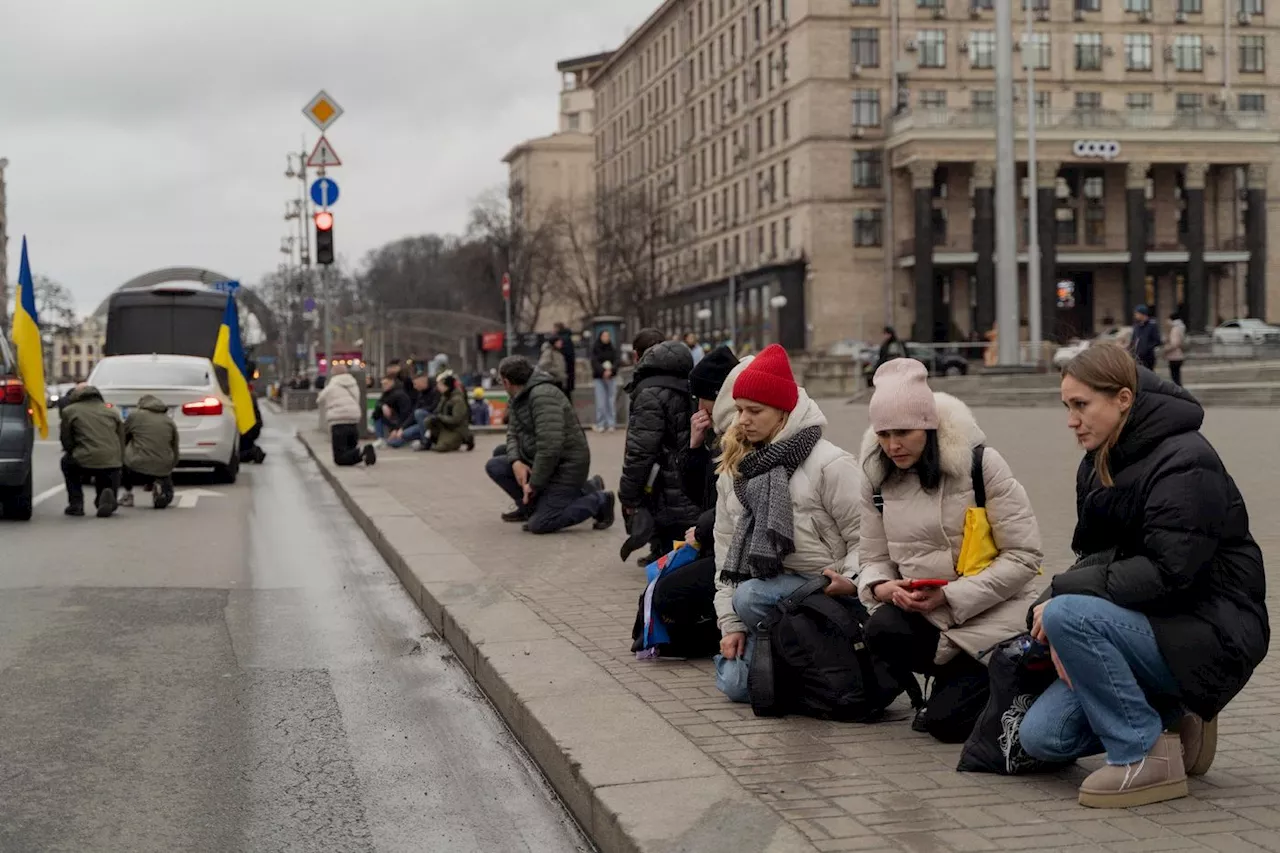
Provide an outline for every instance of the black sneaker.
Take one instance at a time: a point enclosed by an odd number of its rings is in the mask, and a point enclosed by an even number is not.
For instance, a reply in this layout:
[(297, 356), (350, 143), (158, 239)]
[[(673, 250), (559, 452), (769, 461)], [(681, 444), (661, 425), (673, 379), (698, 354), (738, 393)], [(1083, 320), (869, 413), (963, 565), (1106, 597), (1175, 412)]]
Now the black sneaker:
[(606, 491), (606, 487), (602, 477), (595, 475), (590, 477), (584, 486), (584, 493), (588, 494)]
[(917, 710), (912, 722), (911, 728), (913, 732), (922, 733), (929, 733), (927, 722), (927, 706), (922, 706)]
[(376, 450), (372, 444), (367, 444), (362, 451), (362, 457), (363, 461), (366, 466), (371, 466), (375, 464), (377, 460)]
[(593, 530), (605, 530), (609, 528), (614, 524), (616, 516), (616, 500), (615, 495), (611, 492), (603, 491), (604, 505), (600, 511), (595, 517), (595, 521), (593, 525)]
[(83, 503), (72, 503), (65, 508), (64, 512), (67, 516), (78, 517), (83, 517), (85, 514)]
[(523, 507), (517, 507), (515, 510), (504, 513), (501, 517), (503, 522), (512, 523), (522, 523), (527, 521), (529, 517), (528, 511)]
[(102, 518), (106, 518), (112, 515), (116, 511), (118, 503), (116, 493), (112, 488), (99, 493), (95, 503), (97, 510), (97, 517)]
[(165, 509), (172, 503), (174, 496), (174, 490), (171, 478), (164, 478), (159, 482), (157, 486), (153, 491), (153, 505), (155, 509)]
[(465, 443), (466, 450), (469, 452), (474, 451), (476, 444), (474, 437), (469, 435), (466, 440)]

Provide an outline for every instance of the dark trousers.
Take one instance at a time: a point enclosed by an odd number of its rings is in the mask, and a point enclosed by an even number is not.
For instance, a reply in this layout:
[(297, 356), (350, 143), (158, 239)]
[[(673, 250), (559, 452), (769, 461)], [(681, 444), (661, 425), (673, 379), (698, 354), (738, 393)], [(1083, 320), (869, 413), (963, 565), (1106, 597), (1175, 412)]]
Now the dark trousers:
[(350, 466), (358, 464), (362, 461), (362, 454), (359, 445), (359, 428), (357, 424), (335, 424), (330, 427), (333, 459), (335, 464), (341, 466)]
[(865, 638), (868, 649), (888, 666), (899, 679), (914, 678), (914, 672), (932, 678), (933, 683), (924, 714), (925, 729), (935, 738), (946, 743), (962, 743), (967, 739), (989, 699), (989, 686), (986, 666), (962, 652), (942, 666), (934, 665), (940, 633), (922, 614), (907, 612), (889, 603), (877, 609), (865, 624)]
[(63, 473), (69, 504), (83, 506), (84, 500), (83, 484), (91, 483), (95, 486), (96, 494), (100, 495), (106, 491), (114, 492), (120, 487), (121, 468), (97, 469), (85, 468), (76, 463), (69, 454), (64, 454), (61, 461), (61, 469)]
[(1154, 371), (1156, 358), (1154, 353), (1142, 355), (1137, 355), (1137, 360), (1140, 365)]
[(157, 477), (150, 475), (140, 473), (131, 469), (126, 466), (122, 469), (121, 476), (121, 484), (125, 489), (130, 490), (137, 487), (144, 487), (156, 483), (164, 483), (169, 481), (171, 477)]
[(1183, 364), (1181, 360), (1169, 360), (1168, 365), (1172, 382), (1181, 387), (1182, 385), (1182, 368)]
[[(596, 516), (603, 508), (604, 496), (598, 493), (587, 493), (582, 487), (548, 486), (536, 495), (527, 522), (529, 532), (537, 534), (551, 533), (580, 523)], [(505, 454), (492, 456), (486, 463), (485, 469), (490, 479), (507, 493), (518, 506), (523, 506), (523, 491), (514, 474), (512, 462)]]
[[(714, 609), (715, 583), (715, 558), (706, 556), (662, 575), (654, 587), (653, 606), (669, 635), (670, 643), (664, 651), (670, 655), (685, 657), (707, 657), (718, 653), (721, 636)], [(640, 608), (643, 614), (643, 595)]]

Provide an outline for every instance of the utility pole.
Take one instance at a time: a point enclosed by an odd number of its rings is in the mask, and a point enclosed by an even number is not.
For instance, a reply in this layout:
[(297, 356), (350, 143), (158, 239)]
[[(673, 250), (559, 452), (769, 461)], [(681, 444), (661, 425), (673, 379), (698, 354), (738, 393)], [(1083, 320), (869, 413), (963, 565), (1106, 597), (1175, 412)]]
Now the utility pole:
[(1033, 3), (1027, 2), (1025, 15), (1026, 43), (1022, 52), (1026, 74), (1028, 170), (1028, 264), (1027, 268), (1029, 336), (1032, 358), (1037, 366), (1040, 362), (1043, 336), (1042, 321), (1042, 298), (1039, 233), (1038, 235), (1039, 195), (1037, 149), (1037, 111), (1034, 74), (1035, 61), (1032, 55), (1033, 35)]
[(1019, 307), (1017, 255), (1017, 209), (1012, 58), (1013, 50), (1012, 0), (996, 3), (996, 53), (995, 58), (997, 127), (996, 132), (996, 261), (997, 343), (998, 363), (1006, 366), (1019, 364), (1020, 313)]

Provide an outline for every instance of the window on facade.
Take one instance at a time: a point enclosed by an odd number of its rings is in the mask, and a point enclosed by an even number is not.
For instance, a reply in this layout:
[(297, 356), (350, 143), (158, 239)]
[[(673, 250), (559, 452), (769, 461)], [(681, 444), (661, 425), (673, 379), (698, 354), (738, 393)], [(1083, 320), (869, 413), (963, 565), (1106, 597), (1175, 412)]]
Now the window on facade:
[(1203, 107), (1203, 96), (1199, 93), (1177, 93), (1175, 101), (1176, 109), (1178, 113), (1193, 113), (1201, 111)]
[(1145, 33), (1125, 34), (1124, 39), (1125, 61), (1126, 70), (1135, 71), (1152, 71), (1152, 35)]
[(1152, 0), (1124, 0), (1124, 11), (1129, 12), (1152, 12)]
[(1105, 179), (1102, 173), (1088, 175), (1084, 180), (1083, 185), (1085, 232), (1085, 244), (1092, 246), (1102, 246), (1106, 243), (1105, 214)]
[(995, 93), (991, 90), (976, 90), (971, 93), (971, 106), (974, 111), (983, 113), (994, 112), (995, 108)]
[(790, 217), (783, 218), (783, 249), (791, 249), (791, 221)]
[(1258, 35), (1240, 36), (1239, 49), (1239, 68), (1240, 72), (1260, 73), (1265, 71), (1265, 37)]
[(947, 105), (947, 94), (945, 90), (922, 90), (920, 93), (919, 106), (924, 109), (944, 109)]
[(1102, 42), (1102, 35), (1098, 33), (1076, 33), (1075, 38), (1075, 70), (1090, 71), (1101, 70), (1103, 53)]
[(1264, 0), (1238, 0), (1238, 10), (1240, 14), (1262, 15), (1264, 11)]
[(946, 30), (921, 30), (918, 35), (919, 66), (923, 68), (944, 68), (946, 64)]
[(1075, 0), (1075, 10), (1082, 12), (1098, 12), (1101, 8), (1101, 0)]
[(782, 183), (782, 195), (785, 199), (790, 197), (789, 164), (789, 159), (784, 159), (781, 165)]
[(987, 69), (994, 67), (995, 44), (995, 35), (993, 31), (974, 31), (970, 34), (969, 47), (969, 54), (972, 68)]
[(862, 127), (878, 127), (881, 121), (880, 110), (880, 91), (876, 89), (856, 89), (853, 94), (852, 103), (852, 125)]
[(1050, 33), (1031, 33), (1030, 39), (1023, 37), (1024, 53), (1024, 60), (1032, 68), (1039, 70), (1047, 70), (1051, 68), (1051, 46)]
[(789, 102), (784, 101), (781, 105), (780, 111), (781, 115), (781, 137), (784, 142), (789, 141)]
[(854, 152), (853, 157), (852, 180), (854, 188), (871, 189), (879, 189), (882, 184), (882, 169), (883, 159), (881, 149), (861, 149)]
[(1202, 4), (1202, 0), (1177, 0), (1176, 11), (1189, 14), (1198, 14), (1203, 12)]
[(759, 152), (764, 150), (764, 133), (763, 116), (757, 116), (756, 121), (756, 150)]
[(1175, 37), (1174, 44), (1174, 62), (1176, 70), (1196, 72), (1203, 70), (1203, 40), (1201, 35), (1180, 35)]
[(976, 10), (983, 10), (990, 11), (994, 10), (994, 0), (972, 0), (971, 9)]
[(1101, 92), (1075, 92), (1075, 108), (1079, 110), (1097, 110), (1101, 109), (1102, 103)]
[(777, 144), (776, 127), (776, 109), (770, 109), (768, 116), (768, 129), (769, 147), (772, 148)]
[(1261, 112), (1265, 111), (1265, 95), (1256, 93), (1241, 93), (1238, 97), (1238, 107), (1241, 112)]
[(945, 0), (917, 0), (916, 4), (917, 8), (926, 9), (945, 8)]
[(850, 5), (857, 7), (875, 7), (879, 6), (879, 0), (850, 0)]
[(880, 67), (880, 53), (879, 32), (878, 28), (856, 28), (851, 30), (851, 66), (867, 68)]
[(1138, 93), (1132, 92), (1126, 94), (1126, 108), (1128, 111), (1145, 112), (1150, 112), (1153, 108), (1153, 103), (1154, 99), (1152, 93)]
[(860, 209), (854, 212), (854, 247), (879, 247), (882, 243), (883, 220), (881, 209)]

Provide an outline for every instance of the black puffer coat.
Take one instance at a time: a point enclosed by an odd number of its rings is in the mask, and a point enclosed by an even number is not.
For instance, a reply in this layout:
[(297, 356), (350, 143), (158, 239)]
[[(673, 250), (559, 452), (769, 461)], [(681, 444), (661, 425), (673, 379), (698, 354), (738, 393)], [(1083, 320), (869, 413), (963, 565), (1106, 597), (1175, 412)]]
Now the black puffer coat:
[(1053, 578), (1051, 594), (1091, 594), (1144, 614), (1151, 620), (1162, 655), (1176, 678), (1186, 707), (1206, 719), (1214, 718), (1243, 687), (1268, 651), (1269, 631), (1262, 553), (1250, 534), (1247, 511), (1241, 495), (1216, 452), (1200, 432), (1204, 411), (1190, 393), (1140, 368), (1139, 391), (1126, 426), (1109, 458), (1115, 485), (1107, 489), (1098, 482), (1091, 454), (1082, 461), (1077, 476), (1078, 519), (1072, 547), (1080, 556), (1103, 555)]
[[(626, 390), (631, 397), (626, 448), (618, 495), (621, 506), (632, 508), (644, 505), (652, 508), (657, 526), (683, 529), (696, 523), (700, 510), (684, 493), (679, 461), (682, 451), (688, 449), (692, 400), (688, 387), (688, 376), (693, 367), (691, 351), (681, 342), (667, 341), (652, 347), (644, 353)], [(660, 466), (652, 495), (647, 500), (645, 490), (654, 462)]]
[(678, 461), (682, 476), (682, 487), (685, 495), (701, 511), (694, 525), (701, 557), (714, 557), (714, 523), (718, 492), (716, 466), (720, 450), (719, 437), (709, 430), (703, 445), (698, 448), (685, 448)]

